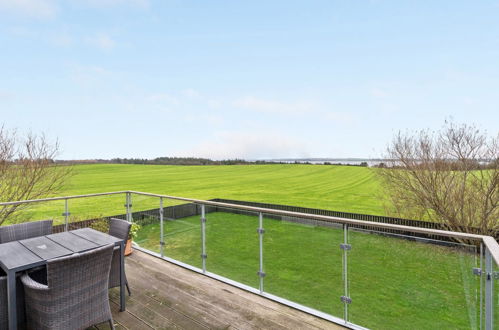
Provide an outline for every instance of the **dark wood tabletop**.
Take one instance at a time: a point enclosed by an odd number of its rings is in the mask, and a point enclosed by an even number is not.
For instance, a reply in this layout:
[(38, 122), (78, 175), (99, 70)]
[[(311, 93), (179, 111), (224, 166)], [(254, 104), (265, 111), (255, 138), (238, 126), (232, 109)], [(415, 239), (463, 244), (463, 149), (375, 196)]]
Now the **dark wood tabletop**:
[(74, 252), (82, 252), (93, 249), (100, 246), (97, 243), (90, 241), (75, 234), (71, 232), (63, 232), (55, 234), (47, 235), (46, 237), (64, 247)]
[(12, 242), (0, 244), (0, 263), (5, 271), (12, 270), (20, 271), (27, 268), (23, 267), (35, 267), (39, 265), (45, 264), (45, 260), (33, 253), (18, 241), (14, 241)]
[(39, 266), (45, 264), (48, 260), (60, 257), (90, 250), (102, 246), (110, 244), (118, 245), (122, 241), (117, 238), (90, 228), (85, 228), (67, 232), (59, 233), (6, 243), (0, 244), (0, 265), (5, 271), (14, 270), (19, 271)]
[(121, 240), (117, 238), (101, 232), (94, 230), (90, 228), (81, 228), (83, 229), (79, 229), (69, 232), (87, 240), (95, 243), (100, 245), (101, 246), (109, 244), (116, 244), (120, 242), (121, 242)]
[(48, 260), (56, 258), (73, 254), (74, 252), (57, 243), (51, 240), (45, 236), (37, 237), (19, 241), (20, 244), (39, 257), (44, 260)]

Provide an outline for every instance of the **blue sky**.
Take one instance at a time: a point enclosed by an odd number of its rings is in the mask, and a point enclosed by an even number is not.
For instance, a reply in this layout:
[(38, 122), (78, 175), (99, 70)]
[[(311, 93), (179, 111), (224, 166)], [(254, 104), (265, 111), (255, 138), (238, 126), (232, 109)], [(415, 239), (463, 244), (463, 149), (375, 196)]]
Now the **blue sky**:
[(457, 122), (473, 123), (497, 135), (499, 119), (499, 1), (332, 1), (289, 1), (71, 0), (0, 0), (0, 124), (21, 131), (45, 132), (52, 140), (58, 139), (61, 146), (60, 159), (81, 159), (123, 157), (194, 156), (217, 158), (342, 157), (378, 157), (397, 130), (429, 128), (437, 130), (449, 116)]

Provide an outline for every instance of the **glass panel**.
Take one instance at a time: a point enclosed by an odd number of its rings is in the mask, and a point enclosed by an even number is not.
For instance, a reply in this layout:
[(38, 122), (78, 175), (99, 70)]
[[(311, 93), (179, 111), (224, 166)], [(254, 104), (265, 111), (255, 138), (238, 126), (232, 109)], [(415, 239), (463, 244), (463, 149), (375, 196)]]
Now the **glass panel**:
[(493, 267), (495, 276), (493, 278), (493, 306), (494, 314), (493, 325), (493, 329), (499, 330), (499, 266), (497, 263), (493, 262)]
[(265, 215), (264, 222), (265, 233), (264, 244), (265, 291), (308, 307), (342, 318), (344, 317), (344, 306), (340, 299), (344, 294), (344, 288), (342, 276), (342, 251), (339, 244), (343, 242), (343, 230), (341, 225), (305, 219), (270, 215)]
[(379, 329), (411, 328), (416, 329), (478, 329), (480, 324), (479, 304), (480, 277), (473, 274), (473, 268), (479, 266), (479, 246), (418, 238), (401, 235), (349, 230), (349, 243), (353, 246), (348, 256), (349, 270), (349, 291), (352, 302), (349, 306), (349, 322), (365, 327)]
[(16, 212), (13, 215), (9, 217), (3, 225), (44, 220), (48, 220), (53, 219), (53, 226), (62, 225), (65, 223), (63, 215), (65, 209), (63, 200), (58, 200), (56, 201), (49, 201), (36, 203), (24, 204), (18, 208)]
[(68, 210), (70, 214), (69, 219), (69, 230), (71, 230), (88, 227), (104, 232), (108, 233), (108, 224), (107, 219), (110, 217), (120, 217), (120, 214), (123, 214), (125, 210), (123, 206), (125, 195), (123, 194), (118, 194), (116, 195), (111, 195), (101, 196), (70, 199), (68, 201)]
[[(132, 222), (136, 224), (140, 225), (136, 235), (133, 239), (134, 244), (151, 251), (159, 253), (160, 251), (160, 226), (159, 203), (159, 198), (155, 197), (132, 194), (131, 208), (132, 214)], [(126, 219), (126, 214), (124, 214), (122, 219)], [(122, 202), (125, 204), (126, 200)]]
[(226, 208), (214, 207), (206, 206), (206, 242), (207, 258), (206, 263), (208, 271), (228, 278), (255, 288), (259, 288), (259, 278), (257, 274), (259, 267), (259, 240), (257, 230), (259, 226), (259, 220), (258, 213)]
[[(164, 243), (165, 241), (164, 252), (165, 256), (199, 268), (202, 268), (201, 257), (201, 227), (200, 223), (201, 211), (201, 206), (191, 203), (181, 203), (176, 200), (172, 200), (163, 198), (164, 210)], [(148, 229), (149, 233), (159, 240), (160, 236), (160, 227), (159, 222)]]

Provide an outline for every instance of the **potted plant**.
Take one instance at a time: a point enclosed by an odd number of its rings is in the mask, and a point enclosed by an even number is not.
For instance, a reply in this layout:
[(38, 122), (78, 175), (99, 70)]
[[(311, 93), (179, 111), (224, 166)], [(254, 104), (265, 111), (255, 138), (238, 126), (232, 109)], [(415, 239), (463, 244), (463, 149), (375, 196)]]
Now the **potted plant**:
[(140, 225), (136, 223), (132, 223), (130, 230), (129, 237), (126, 243), (125, 250), (125, 255), (130, 255), (132, 252), (132, 240), (137, 236), (139, 231), (141, 228), (141, 226)]

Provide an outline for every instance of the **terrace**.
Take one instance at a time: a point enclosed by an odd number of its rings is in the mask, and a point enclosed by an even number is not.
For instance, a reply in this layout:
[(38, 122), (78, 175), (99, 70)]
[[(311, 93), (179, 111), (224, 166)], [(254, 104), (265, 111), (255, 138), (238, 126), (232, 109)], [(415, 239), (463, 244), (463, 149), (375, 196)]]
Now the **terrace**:
[[(408, 323), (412, 328), (499, 329), (499, 246), (493, 237), (353, 219), (320, 214), (314, 214), (129, 191), (125, 191), (0, 204), (6, 206), (18, 203), (36, 203), (36, 207), (26, 211), (33, 219), (54, 218), (60, 224), (54, 228), (60, 231), (90, 226), (100, 218), (117, 217), (138, 223), (142, 226), (135, 240), (138, 245), (126, 262), (126, 269), (133, 295), (128, 298), (127, 312), (118, 312), (118, 295), (114, 288), (110, 293), (115, 322), (123, 328), (323, 328), (407, 328)], [(125, 200), (126, 213), (119, 212)]]
[[(117, 289), (112, 289), (111, 296), (111, 306), (117, 329), (250, 329), (254, 328), (279, 329), (342, 329), (343, 327), (330, 322), (261, 297), (170, 263), (161, 260), (141, 251), (135, 251), (127, 260), (127, 276), (133, 292), (132, 296), (127, 298), (127, 312), (119, 312), (119, 293)], [(95, 327), (99, 329), (110, 329), (106, 323)]]

